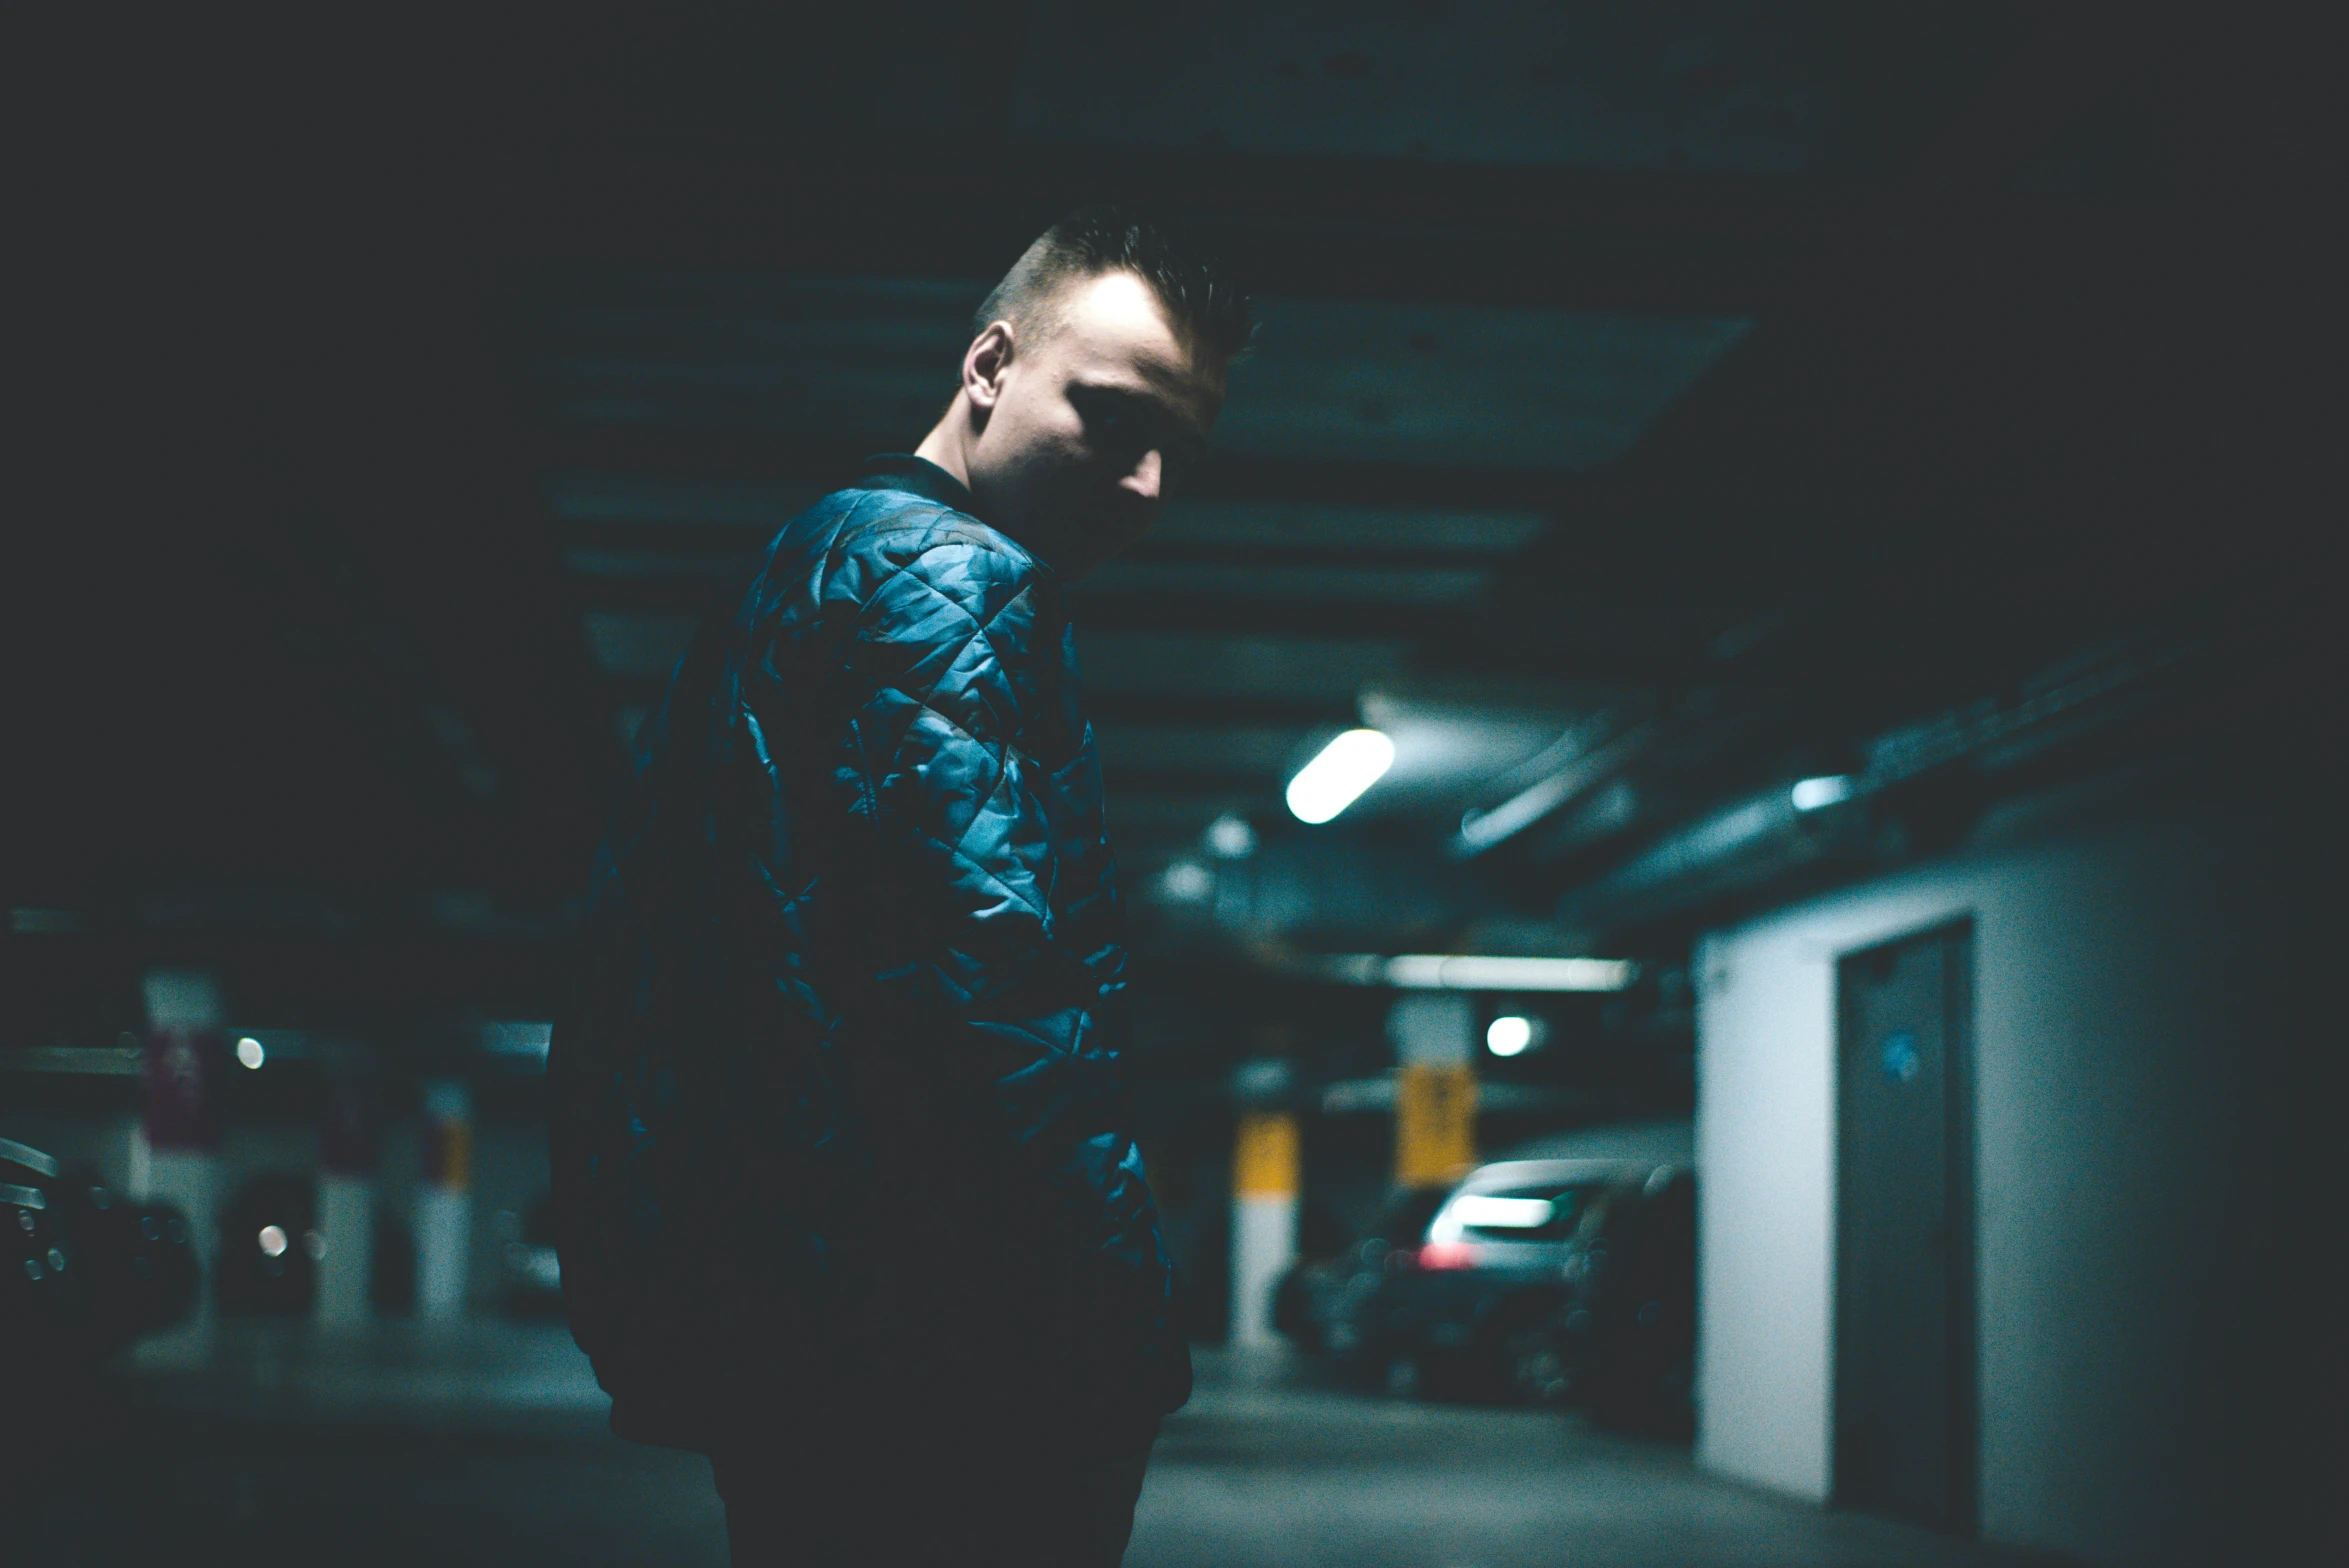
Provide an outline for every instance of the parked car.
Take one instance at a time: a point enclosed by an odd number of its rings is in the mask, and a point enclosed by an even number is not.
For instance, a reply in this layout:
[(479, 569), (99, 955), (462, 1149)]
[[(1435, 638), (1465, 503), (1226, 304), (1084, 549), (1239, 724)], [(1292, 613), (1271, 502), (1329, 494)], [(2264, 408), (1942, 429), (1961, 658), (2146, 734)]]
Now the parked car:
[(1416, 1249), (1430, 1220), (1449, 1195), (1449, 1187), (1405, 1192), (1390, 1203), (1370, 1230), (1329, 1258), (1306, 1260), (1289, 1271), (1275, 1290), (1274, 1326), (1303, 1349), (1351, 1364), (1364, 1358), (1363, 1321), (1367, 1304), (1380, 1287), (1395, 1253)]
[(1693, 1170), (1660, 1166), (1636, 1192), (1619, 1194), (1569, 1267), (1572, 1295), (1560, 1327), (1566, 1356), (1579, 1390), (1598, 1419), (1616, 1426), (1686, 1439), (1695, 1433), (1693, 1375), (1696, 1332), (1696, 1196)]
[(1574, 1304), (1570, 1265), (1599, 1233), (1609, 1208), (1648, 1179), (1653, 1166), (1609, 1159), (1499, 1161), (1475, 1169), (1436, 1209), (1416, 1247), (1390, 1254), (1379, 1288), (1365, 1301), (1359, 1333), (1371, 1361), (1388, 1369), (1390, 1382), (1414, 1384), (1432, 1394), (1558, 1405), (1576, 1397), (1581, 1363), (1566, 1330)]
[(89, 1371), (111, 1351), (186, 1317), (196, 1300), (198, 1270), (184, 1215), (168, 1204), (135, 1204), (109, 1189), (95, 1171), (12, 1140), (0, 1139), (0, 1345), (0, 1383), (12, 1388)]
[(1296, 1269), (1276, 1299), (1276, 1324), (1300, 1344), (1374, 1385), (1461, 1397), (1555, 1406), (1588, 1398), (1625, 1424), (1681, 1431), (1693, 1422), (1687, 1394), (1694, 1342), (1693, 1130), (1684, 1121), (1588, 1128), (1530, 1144), (1476, 1169), (1453, 1189), (1412, 1194), (1391, 1207), (1378, 1231), (1330, 1260)]

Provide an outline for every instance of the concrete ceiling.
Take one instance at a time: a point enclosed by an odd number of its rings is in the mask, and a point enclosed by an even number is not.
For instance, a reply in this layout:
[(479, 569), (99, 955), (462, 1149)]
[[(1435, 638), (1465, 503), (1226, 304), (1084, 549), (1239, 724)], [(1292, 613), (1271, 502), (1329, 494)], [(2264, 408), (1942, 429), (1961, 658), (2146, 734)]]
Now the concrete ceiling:
[[(2227, 326), (2220, 263), (2264, 256), (2227, 193), (2270, 167), (2217, 135), (2243, 118), (2198, 85), (2211, 37), (2165, 42), (2005, 6), (1910, 10), (1775, 4), (976, 5), (884, 0), (855, 10), (582, 18), (507, 50), (435, 47), (452, 75), (352, 103), (365, 139), (325, 137), (321, 105), (271, 117), (254, 145), (144, 148), (188, 176), (146, 214), (92, 319), (146, 305), (192, 345), (183, 383), (137, 330), (76, 365), (173, 411), (174, 447), (113, 440), (73, 475), (154, 474), (141, 503), (72, 511), (94, 585), (80, 600), (29, 574), (26, 668), (80, 671), (25, 705), (45, 832), (17, 847), (27, 886), (121, 885), (120, 909), (172, 889), (308, 889), (370, 931), (550, 929), (578, 887), (621, 753), (722, 576), (869, 451), (906, 448), (943, 406), (973, 302), (1040, 225), (1083, 200), (1131, 199), (1193, 227), (1259, 282), (1264, 327), (1195, 492), (1082, 595), (1079, 638), (1122, 850), (1143, 886), (1226, 811), (1250, 817), (1273, 858), (1285, 838), (1390, 854), (1366, 906), (1459, 909), (1532, 920), (1745, 791), (1849, 753), (1857, 738), (2020, 681), (2054, 654), (2209, 589), (2208, 554), (2158, 548), (2149, 518), (2246, 513), (2182, 466), (2240, 434), (2229, 345), (2293, 340)], [(1370, 721), (1398, 737), (1395, 773), (1317, 838), (1286, 820), (1281, 782), (1327, 734)], [(1510, 803), (1562, 797), (1461, 881), (1443, 858), (1463, 815)], [(186, 254), (174, 293), (148, 263), (169, 223), (221, 241), (221, 259)], [(142, 551), (123, 546), (135, 515), (169, 520)], [(1339, 874), (1284, 882), (1307, 903)]]
[(1151, 147), (1215, 146), (1254, 152), (1366, 154), (1465, 162), (1787, 175), (1814, 164), (1841, 107), (1834, 37), (1821, 6), (1742, 2), (1664, 6), (1523, 0), (1474, 6), (1401, 0), (1349, 5), (1228, 0), (1176, 7), (1081, 0), (1047, 0), (1037, 5), (1012, 104), (1012, 126), (1020, 138)]
[[(1083, 584), (1082, 646), (1092, 686), (1118, 716), (1100, 730), (1105, 765), (1118, 785), (1165, 799), (1169, 782), (1218, 785), (1187, 815), (1167, 809), (1126, 837), (1144, 862), (1182, 845), (1232, 804), (1277, 811), (1277, 786), (1357, 706), (1365, 684), (1421, 662), (1429, 638), (1464, 623), (1553, 519), (1545, 509), (1361, 502), (1307, 495), (1225, 495), (1179, 501), (1149, 540)], [(1258, 302), (1259, 334), (1236, 373), (1215, 446), (1235, 459), (1334, 469), (1367, 462), (1565, 476), (1621, 458), (1651, 421), (1750, 329), (1745, 319), (1273, 297)], [(768, 430), (875, 451), (910, 449), (943, 405), (984, 281), (576, 272), (554, 281), (541, 308), (528, 376), (548, 422), (589, 432), (611, 427)], [(595, 666), (609, 681), (618, 734), (631, 735), (690, 636), (700, 598), (824, 486), (821, 479), (775, 482), (564, 469), (541, 480)], [(1398, 731), (1399, 765), (1366, 808), (1449, 810), (1483, 778), (1541, 749), (1573, 716), (1534, 718), (1456, 703), (1439, 719), (1420, 714)]]
[[(1660, 316), (1271, 296), (1257, 301), (1258, 330), (1215, 436), (1218, 449), (1235, 455), (1308, 461), (1484, 464), (1544, 470), (1586, 468), (1621, 456), (1650, 421), (1751, 327), (1743, 318)], [(950, 392), (971, 315), (991, 281), (626, 274), (565, 279), (543, 316), (543, 338), (531, 371), (549, 417), (562, 421), (755, 428), (904, 449), (929, 428)]]

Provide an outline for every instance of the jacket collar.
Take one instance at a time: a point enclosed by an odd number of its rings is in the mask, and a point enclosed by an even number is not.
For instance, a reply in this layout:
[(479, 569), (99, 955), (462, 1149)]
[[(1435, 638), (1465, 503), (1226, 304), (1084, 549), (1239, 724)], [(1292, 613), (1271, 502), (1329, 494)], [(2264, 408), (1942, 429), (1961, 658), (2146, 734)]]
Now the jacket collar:
[[(975, 499), (967, 487), (938, 465), (912, 454), (883, 454), (868, 458), (852, 488), (908, 492), (969, 515), (992, 529), (996, 526), (978, 512)], [(1002, 535), (1024, 552), (1029, 560), (1048, 577), (1056, 574), (1052, 564), (1015, 536)]]
[(968, 488), (938, 465), (913, 454), (881, 454), (867, 459), (853, 488), (908, 492), (976, 517), (975, 500)]

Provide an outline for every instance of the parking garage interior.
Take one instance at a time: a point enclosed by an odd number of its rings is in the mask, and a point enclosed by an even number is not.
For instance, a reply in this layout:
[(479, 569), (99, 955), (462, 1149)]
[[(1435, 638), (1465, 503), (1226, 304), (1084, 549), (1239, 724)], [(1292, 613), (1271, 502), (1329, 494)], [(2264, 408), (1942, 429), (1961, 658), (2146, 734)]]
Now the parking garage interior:
[(2341, 1306), (2317, 1148), (2331, 736), (2324, 210), (2312, 49), (2278, 21), (2016, 6), (882, 3), (846, 11), (608, 12), (299, 29), (212, 21), (50, 33), (21, 229), (38, 281), (18, 297), (31, 399), (7, 574), (9, 802), (0, 856), (0, 1192), (8, 1563), (711, 1563), (728, 1549), (705, 1458), (622, 1440), (565, 1320), (549, 1207), (545, 1065), (606, 814), (691, 636), (783, 524), (939, 417), (978, 301), (1039, 230), (1070, 209), (1118, 202), (1194, 237), (1248, 285), (1257, 317), (1205, 463), (1153, 532), (1072, 594), (1134, 960), (1127, 1079), (1199, 1380), (1157, 1443), (1129, 1564), (2186, 1564), (2315, 1561)]

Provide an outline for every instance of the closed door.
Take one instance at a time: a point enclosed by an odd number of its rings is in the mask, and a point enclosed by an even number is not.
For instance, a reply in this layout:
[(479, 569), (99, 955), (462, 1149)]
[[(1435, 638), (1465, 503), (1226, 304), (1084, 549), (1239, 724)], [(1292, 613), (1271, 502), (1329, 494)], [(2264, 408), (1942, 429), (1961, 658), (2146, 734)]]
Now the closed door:
[(1845, 958), (1839, 966), (1839, 1143), (1835, 1491), (1838, 1504), (1955, 1533), (1971, 1533), (1974, 1522), (1972, 1186), (1967, 1094), (1971, 932), (1962, 926), (1936, 930)]

